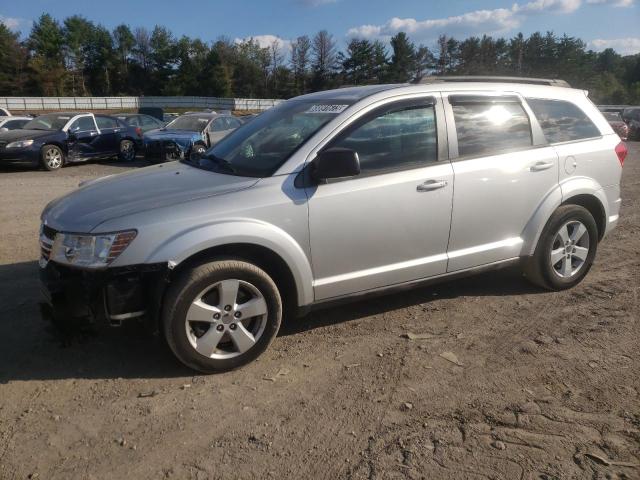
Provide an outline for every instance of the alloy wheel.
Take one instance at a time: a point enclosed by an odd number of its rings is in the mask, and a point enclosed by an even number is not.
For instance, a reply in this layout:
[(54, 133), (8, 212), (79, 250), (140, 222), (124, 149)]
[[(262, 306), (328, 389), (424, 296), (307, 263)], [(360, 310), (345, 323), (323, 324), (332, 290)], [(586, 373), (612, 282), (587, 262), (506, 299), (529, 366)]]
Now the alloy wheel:
[(45, 161), (47, 165), (50, 169), (59, 169), (62, 165), (62, 154), (58, 149), (54, 148), (50, 148), (46, 150), (44, 157), (45, 157)]
[(135, 150), (133, 142), (129, 140), (123, 140), (120, 145), (120, 149), (122, 157), (125, 161), (130, 161), (134, 159), (135, 155)]
[(267, 321), (268, 308), (264, 297), (256, 287), (248, 282), (235, 279), (228, 279), (216, 283), (203, 291), (195, 298), (187, 312), (185, 320), (185, 326), (188, 340), (191, 345), (199, 354), (212, 359), (229, 359), (243, 354), (255, 345), (264, 332)]
[(572, 220), (562, 225), (554, 238), (550, 254), (550, 262), (555, 273), (562, 278), (570, 278), (579, 272), (586, 262), (589, 252), (590, 244), (590, 240), (588, 231), (584, 224), (576, 220)]

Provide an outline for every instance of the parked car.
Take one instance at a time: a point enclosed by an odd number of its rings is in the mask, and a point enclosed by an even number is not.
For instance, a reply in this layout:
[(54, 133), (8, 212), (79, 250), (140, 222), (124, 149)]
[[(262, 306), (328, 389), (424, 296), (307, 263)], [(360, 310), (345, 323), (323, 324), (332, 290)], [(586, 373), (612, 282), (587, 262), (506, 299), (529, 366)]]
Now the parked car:
[[(628, 150), (583, 91), (569, 88), (493, 82), (369, 86), (314, 93), (283, 102), (223, 139), (200, 158), (151, 167), (94, 181), (48, 205), (42, 214), (40, 271), (52, 314), (92, 319), (107, 318), (114, 326), (129, 318), (145, 317), (150, 328), (160, 328), (177, 358), (190, 367), (203, 372), (218, 372), (238, 367), (258, 357), (276, 336), (285, 312), (291, 315), (336, 302), (509, 265), (520, 265), (528, 279), (547, 290), (571, 289), (588, 274), (600, 242), (619, 222), (621, 170)], [(198, 122), (198, 116), (182, 121)]]
[(0, 106), (0, 117), (9, 116), (11, 116), (11, 114), (8, 109), (2, 108)]
[(0, 133), (0, 163), (19, 163), (35, 166), (39, 165), (50, 171), (59, 169), (65, 164), (118, 156), (122, 161), (132, 161), (135, 157), (137, 148), (141, 146), (141, 138), (134, 128), (119, 122), (116, 118), (105, 115), (96, 115), (89, 113), (64, 112), (41, 115), (27, 122), (21, 129)]
[(0, 132), (4, 132), (21, 128), (32, 119), (31, 117), (11, 116), (8, 117), (2, 116), (0, 118)]
[(139, 133), (143, 134), (151, 130), (162, 128), (166, 125), (163, 121), (149, 115), (143, 114), (135, 114), (123, 113), (114, 115), (117, 119), (131, 127), (138, 129)]
[(629, 127), (623, 119), (620, 113), (608, 112), (604, 112), (603, 115), (607, 120), (615, 132), (619, 135), (621, 139), (627, 141), (629, 132)]
[(167, 124), (179, 117), (181, 115), (178, 113), (164, 113), (163, 116), (163, 121)]
[(210, 147), (214, 145), (231, 132), (240, 126), (241, 122), (235, 117), (231, 115), (222, 115), (203, 112), (182, 115), (164, 127), (156, 130), (152, 130), (144, 134), (145, 157), (150, 161), (155, 163), (182, 159), (201, 155)]
[(622, 114), (623, 120), (627, 123), (629, 131), (628, 134), (628, 140), (640, 140), (640, 107), (632, 107), (624, 110)]

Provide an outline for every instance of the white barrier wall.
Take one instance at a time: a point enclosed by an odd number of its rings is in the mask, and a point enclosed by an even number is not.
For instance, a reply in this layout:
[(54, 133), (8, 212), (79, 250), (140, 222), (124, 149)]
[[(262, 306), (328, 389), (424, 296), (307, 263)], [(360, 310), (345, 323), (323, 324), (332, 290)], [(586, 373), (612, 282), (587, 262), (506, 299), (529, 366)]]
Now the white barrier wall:
[(0, 107), (6, 108), (12, 111), (65, 110), (107, 110), (136, 109), (140, 107), (160, 107), (165, 109), (178, 108), (233, 110), (265, 110), (277, 104), (282, 100), (270, 99), (252, 99), (205, 97), (150, 97), (0, 97)]

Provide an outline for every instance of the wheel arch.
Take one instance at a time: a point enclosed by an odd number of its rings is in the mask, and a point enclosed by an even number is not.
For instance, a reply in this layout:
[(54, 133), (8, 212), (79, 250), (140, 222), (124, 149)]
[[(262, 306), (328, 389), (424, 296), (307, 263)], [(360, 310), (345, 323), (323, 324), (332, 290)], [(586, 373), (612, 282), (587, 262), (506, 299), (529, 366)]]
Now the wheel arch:
[(57, 140), (51, 140), (47, 141), (43, 141), (41, 147), (40, 145), (40, 150), (39, 148), (41, 156), (43, 151), (46, 146), (51, 145), (55, 146), (61, 149), (61, 150), (65, 156), (68, 155), (68, 150), (67, 146), (65, 142), (61, 142)]

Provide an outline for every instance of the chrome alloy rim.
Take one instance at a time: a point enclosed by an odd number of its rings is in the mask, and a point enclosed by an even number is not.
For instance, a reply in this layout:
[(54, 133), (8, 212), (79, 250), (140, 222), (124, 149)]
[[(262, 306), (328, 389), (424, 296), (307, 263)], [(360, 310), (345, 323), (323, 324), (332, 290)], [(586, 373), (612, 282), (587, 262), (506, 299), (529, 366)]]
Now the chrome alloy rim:
[(267, 323), (268, 309), (264, 297), (256, 287), (248, 282), (235, 279), (228, 279), (216, 283), (205, 289), (195, 298), (186, 314), (185, 323), (187, 337), (191, 345), (199, 354), (212, 359), (229, 359), (243, 354), (255, 345), (264, 332)]
[(53, 148), (48, 148), (45, 153), (45, 161), (48, 167), (52, 169), (56, 169), (62, 166), (62, 156), (61, 152), (57, 149)]
[(574, 220), (568, 222), (561, 226), (554, 239), (550, 254), (550, 262), (555, 273), (562, 278), (569, 278), (577, 274), (583, 267), (589, 254), (590, 240), (587, 229), (583, 223)]
[(126, 141), (121, 142), (120, 150), (122, 155), (125, 160), (131, 160), (133, 159), (135, 155), (135, 151), (133, 142), (129, 140), (124, 140)]

